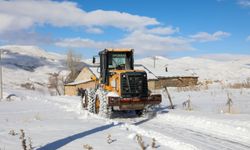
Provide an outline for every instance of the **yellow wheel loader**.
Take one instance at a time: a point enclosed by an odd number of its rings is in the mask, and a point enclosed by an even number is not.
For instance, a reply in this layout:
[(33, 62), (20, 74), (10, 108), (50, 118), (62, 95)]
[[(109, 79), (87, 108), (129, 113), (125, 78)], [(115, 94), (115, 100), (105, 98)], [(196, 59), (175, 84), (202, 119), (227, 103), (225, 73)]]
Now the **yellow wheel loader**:
[[(151, 95), (148, 89), (147, 75), (145, 71), (141, 70), (134, 70), (134, 66), (133, 49), (105, 49), (99, 52), (100, 62), (100, 77), (96, 84), (96, 88), (90, 89), (86, 89), (84, 99), (84, 105), (89, 112), (98, 114), (105, 117), (112, 117), (112, 113), (125, 110), (130, 111), (135, 111), (140, 116), (146, 108), (160, 104), (162, 99), (160, 94)], [(93, 57), (93, 63), (95, 63), (95, 57)]]

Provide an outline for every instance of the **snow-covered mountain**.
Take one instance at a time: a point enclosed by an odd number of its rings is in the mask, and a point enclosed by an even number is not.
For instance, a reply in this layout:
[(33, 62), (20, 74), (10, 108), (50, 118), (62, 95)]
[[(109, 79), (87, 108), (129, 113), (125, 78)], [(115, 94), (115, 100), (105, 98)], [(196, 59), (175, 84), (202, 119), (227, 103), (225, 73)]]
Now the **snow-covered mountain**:
[(48, 52), (38, 47), (34, 46), (7, 45), (9, 46), (1, 46), (0, 48), (2, 51), (2, 55), (3, 77), (3, 82), (4, 88), (16, 89), (23, 88), (22, 85), (29, 83), (34, 84), (35, 88), (44, 92), (47, 93), (47, 88), (48, 78), (50, 73), (58, 73), (60, 70), (65, 72), (66, 68), (65, 61), (65, 56), (58, 54)]
[(12, 53), (16, 53), (22, 55), (26, 55), (35, 57), (39, 57), (54, 60), (52, 59), (57, 60), (62, 59), (66, 56), (62, 55), (56, 53), (48, 52), (45, 50), (39, 47), (30, 45), (26, 46), (28, 45), (4, 45), (6, 46), (1, 46), (0, 48), (4, 51)]
[(200, 81), (207, 80), (215, 81), (232, 82), (241, 82), (247, 80), (250, 76), (250, 58), (236, 60), (226, 61), (221, 61), (204, 58), (200, 58), (186, 57), (174, 59), (168, 59), (161, 56), (157, 56), (155, 59), (155, 68), (154, 65), (154, 58), (151, 58), (153, 57), (141, 59), (136, 61), (136, 63), (141, 64), (143, 64), (150, 69), (155, 69), (159, 71), (164, 72), (166, 67), (168, 68), (168, 72), (165, 74), (173, 75), (171, 74), (178, 75), (193, 75), (198, 76)]

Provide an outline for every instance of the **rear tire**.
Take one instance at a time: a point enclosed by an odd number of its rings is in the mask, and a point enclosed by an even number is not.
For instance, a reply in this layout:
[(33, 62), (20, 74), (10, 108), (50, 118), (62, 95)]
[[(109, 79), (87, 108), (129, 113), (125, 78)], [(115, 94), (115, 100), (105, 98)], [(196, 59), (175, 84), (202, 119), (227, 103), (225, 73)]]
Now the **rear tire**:
[(94, 113), (95, 109), (93, 108), (95, 107), (94, 102), (94, 98), (95, 90), (93, 89), (87, 89), (84, 97), (84, 103), (86, 103), (82, 105), (86, 106), (87, 110), (92, 113)]

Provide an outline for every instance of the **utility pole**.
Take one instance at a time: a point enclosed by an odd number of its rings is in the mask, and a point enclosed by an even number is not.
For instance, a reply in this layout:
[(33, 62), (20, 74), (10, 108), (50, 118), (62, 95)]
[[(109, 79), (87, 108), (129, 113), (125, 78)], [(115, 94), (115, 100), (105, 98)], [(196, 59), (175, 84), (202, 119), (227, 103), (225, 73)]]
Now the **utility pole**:
[(155, 69), (156, 61), (158, 59), (157, 56), (153, 56), (152, 58), (153, 58), (154, 63), (154, 67)]
[(1, 85), (0, 90), (1, 90), (0, 93), (0, 100), (4, 99), (3, 98), (3, 85), (2, 72), (2, 55), (1, 57), (2, 53), (2, 49), (0, 49), (0, 85), (1, 83), (0, 87)]
[(156, 58), (155, 56), (153, 57), (154, 63), (154, 67), (155, 69), (155, 64)]

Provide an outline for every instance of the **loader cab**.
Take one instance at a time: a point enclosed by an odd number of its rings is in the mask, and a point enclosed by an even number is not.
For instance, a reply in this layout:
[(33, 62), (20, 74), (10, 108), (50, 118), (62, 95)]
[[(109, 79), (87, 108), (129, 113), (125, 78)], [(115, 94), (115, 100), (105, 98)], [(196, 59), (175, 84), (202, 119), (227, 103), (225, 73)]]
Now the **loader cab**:
[(100, 75), (101, 83), (104, 84), (108, 85), (109, 79), (109, 74), (111, 70), (133, 70), (134, 68), (134, 62), (133, 53), (133, 49), (106, 49), (100, 52), (99, 51), (100, 61)]

